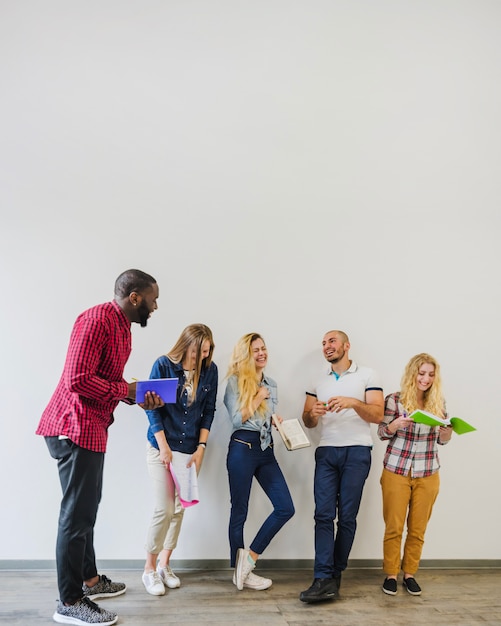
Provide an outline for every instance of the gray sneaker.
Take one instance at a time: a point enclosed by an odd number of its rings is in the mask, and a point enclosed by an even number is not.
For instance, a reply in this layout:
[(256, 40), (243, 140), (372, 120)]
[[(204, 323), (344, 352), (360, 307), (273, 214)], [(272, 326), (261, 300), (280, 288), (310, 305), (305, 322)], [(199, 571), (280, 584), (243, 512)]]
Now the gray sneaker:
[(84, 597), (71, 606), (66, 606), (59, 600), (56, 611), (53, 615), (53, 621), (64, 624), (74, 624), (84, 626), (88, 624), (98, 624), (102, 626), (111, 626), (117, 622), (118, 618), (116, 613), (103, 609), (86, 597)]
[(83, 596), (93, 600), (101, 598), (112, 597), (123, 594), (126, 590), (126, 586), (124, 583), (114, 582), (104, 575), (100, 575), (99, 580), (94, 586), (88, 587), (85, 583), (83, 586)]

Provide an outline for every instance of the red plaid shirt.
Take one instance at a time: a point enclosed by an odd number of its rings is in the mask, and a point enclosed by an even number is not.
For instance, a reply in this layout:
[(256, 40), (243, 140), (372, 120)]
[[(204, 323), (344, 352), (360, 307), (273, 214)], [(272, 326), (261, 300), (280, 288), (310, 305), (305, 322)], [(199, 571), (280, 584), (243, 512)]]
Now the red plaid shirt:
[(123, 371), (131, 351), (131, 336), (130, 321), (115, 301), (96, 306), (84, 312), (77, 318), (72, 331), (65, 364), (59, 383), (48, 405), (42, 415), (36, 433), (43, 436), (66, 436), (79, 446), (96, 452), (105, 452), (109, 427), (113, 421), (113, 412), (120, 400), (126, 399), (128, 392), (128, 384), (123, 378)]

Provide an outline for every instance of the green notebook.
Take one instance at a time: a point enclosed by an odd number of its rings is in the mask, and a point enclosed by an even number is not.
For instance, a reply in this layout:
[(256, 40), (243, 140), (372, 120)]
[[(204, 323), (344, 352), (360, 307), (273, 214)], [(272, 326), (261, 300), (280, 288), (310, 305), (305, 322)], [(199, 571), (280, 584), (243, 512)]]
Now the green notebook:
[(414, 422), (424, 424), (430, 426), (446, 426), (450, 425), (455, 433), (460, 434), (471, 432), (476, 430), (476, 428), (472, 426), (465, 421), (458, 417), (442, 419), (426, 411), (416, 410), (408, 416), (414, 420)]

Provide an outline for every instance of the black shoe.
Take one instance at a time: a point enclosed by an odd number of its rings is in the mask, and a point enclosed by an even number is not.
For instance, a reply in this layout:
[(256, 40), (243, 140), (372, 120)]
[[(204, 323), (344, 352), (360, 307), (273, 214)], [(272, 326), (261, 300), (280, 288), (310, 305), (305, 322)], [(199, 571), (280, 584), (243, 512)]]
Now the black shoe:
[(396, 595), (397, 593), (397, 580), (395, 579), (389, 578), (385, 578), (382, 587), (383, 592), (389, 595)]
[(403, 585), (411, 595), (421, 595), (422, 591), (416, 580), (412, 577), (403, 580)]
[(333, 576), (333, 580), (336, 582), (337, 590), (339, 591), (341, 584), (342, 573), (337, 575)]
[(333, 599), (338, 595), (338, 589), (336, 579), (329, 579), (315, 578), (310, 588), (300, 593), (299, 599), (303, 602), (309, 603)]

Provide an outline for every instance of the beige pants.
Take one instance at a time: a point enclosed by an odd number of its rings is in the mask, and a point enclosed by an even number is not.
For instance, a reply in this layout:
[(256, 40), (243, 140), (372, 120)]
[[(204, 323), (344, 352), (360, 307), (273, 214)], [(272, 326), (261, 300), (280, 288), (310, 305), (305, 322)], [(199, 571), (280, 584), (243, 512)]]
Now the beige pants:
[[(424, 542), (425, 533), (439, 489), (440, 481), (438, 472), (427, 477), (419, 478), (398, 475), (383, 468), (381, 480), (383, 499), (383, 515), (385, 523), (385, 530), (383, 548), (384, 557), (383, 564), (383, 570), (388, 575), (397, 575), (401, 569), (406, 573), (415, 574), (418, 569)], [(407, 534), (404, 545), (403, 556), (401, 560), (401, 547), (403, 531), (407, 520)]]
[(145, 548), (151, 554), (159, 554), (163, 549), (172, 550), (176, 547), (181, 527), (184, 511), (180, 503), (171, 474), (160, 461), (160, 452), (148, 442), (147, 447), (147, 467), (153, 486), (155, 506), (147, 537)]

